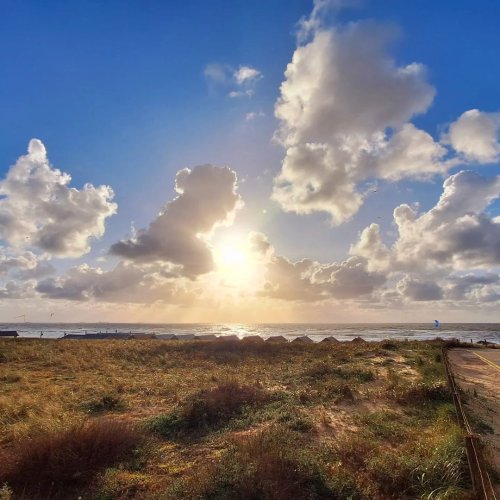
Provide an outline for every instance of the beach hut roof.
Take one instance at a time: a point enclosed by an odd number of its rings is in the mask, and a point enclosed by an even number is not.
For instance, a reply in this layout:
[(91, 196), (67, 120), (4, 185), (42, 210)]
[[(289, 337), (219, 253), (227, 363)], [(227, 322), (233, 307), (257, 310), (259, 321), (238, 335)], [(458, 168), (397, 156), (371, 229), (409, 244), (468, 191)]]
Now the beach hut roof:
[(335, 338), (336, 337), (330, 336), (322, 339), (321, 342), (332, 342), (336, 343), (340, 342)]
[(239, 340), (239, 337), (236, 335), (220, 335), (218, 338), (218, 340), (227, 341), (232, 341)]
[(299, 336), (301, 337), (296, 337), (296, 338), (291, 341), (293, 342), (310, 343), (311, 343), (315, 342), (310, 338), (307, 336)]
[(267, 342), (288, 342), (288, 339), (283, 336), (279, 335), (280, 336), (272, 336), (267, 338), (266, 341)]
[(166, 340), (177, 340), (177, 337), (173, 334), (158, 334), (155, 336), (159, 339)]
[(359, 336), (354, 338), (353, 337), (352, 342), (360, 343), (364, 343), (367, 341)]
[(242, 338), (242, 341), (247, 342), (264, 342), (264, 340), (261, 336), (257, 335), (250, 335)]
[(131, 333), (129, 336), (130, 338), (135, 339), (157, 339), (156, 334), (152, 333)]

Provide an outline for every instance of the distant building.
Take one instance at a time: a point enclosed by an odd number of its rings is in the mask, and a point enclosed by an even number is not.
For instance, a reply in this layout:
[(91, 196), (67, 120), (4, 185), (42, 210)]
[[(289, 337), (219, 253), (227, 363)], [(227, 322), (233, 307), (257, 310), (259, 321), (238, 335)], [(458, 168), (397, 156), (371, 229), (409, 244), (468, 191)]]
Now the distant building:
[(292, 340), (292, 342), (303, 343), (314, 343), (314, 341), (310, 338), (307, 336), (299, 336), (301, 337), (296, 337), (296, 338)]
[(173, 334), (158, 334), (156, 335), (157, 339), (166, 340), (177, 340), (177, 337)]
[(174, 335), (175, 339), (180, 340), (185, 340), (183, 341), (192, 340), (196, 339), (194, 334), (180, 334), (178, 335)]
[(0, 331), (0, 337), (12, 338), (19, 337), (19, 334), (14, 330), (3, 330), (5, 331)]
[(157, 338), (156, 334), (152, 333), (132, 333), (128, 335), (130, 339), (137, 339), (141, 340), (150, 339), (155, 339)]
[(264, 342), (264, 340), (261, 336), (257, 335), (250, 335), (242, 338), (242, 341), (245, 342), (251, 342), (260, 343)]
[(276, 343), (280, 342), (285, 343), (283, 342), (288, 342), (288, 339), (283, 336), (271, 336), (266, 339), (266, 342), (276, 342)]
[(240, 340), (238, 336), (236, 335), (220, 335), (218, 338), (219, 341), (238, 341)]
[(338, 341), (335, 337), (330, 336), (322, 339), (321, 342), (328, 343), (339, 343), (339, 339)]
[(196, 335), (194, 339), (194, 340), (198, 340), (209, 341), (217, 340), (217, 336), (213, 334), (202, 334), (200, 335)]

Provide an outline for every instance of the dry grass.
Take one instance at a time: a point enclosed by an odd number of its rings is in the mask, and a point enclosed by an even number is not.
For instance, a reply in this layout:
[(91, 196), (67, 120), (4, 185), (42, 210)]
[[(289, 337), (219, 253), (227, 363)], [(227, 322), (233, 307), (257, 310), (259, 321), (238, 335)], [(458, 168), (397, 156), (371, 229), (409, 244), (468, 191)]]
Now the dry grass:
[(270, 499), (277, 500), (321, 498), (334, 498), (323, 477), (324, 472), (319, 465), (319, 461), (312, 460), (306, 451), (309, 443), (304, 437), (284, 428), (275, 426), (235, 440), (220, 461), (210, 467), (201, 468), (189, 477), (174, 484), (166, 493), (166, 497), (174, 499), (190, 498), (209, 499)]
[[(449, 406), (443, 369), (439, 356), (440, 344), (411, 342), (291, 344), (229, 341), (97, 341), (93, 342), (24, 340), (13, 342), (0, 340), (0, 453), (27, 461), (27, 443), (37, 443), (43, 434), (58, 444), (104, 418), (144, 428), (149, 436), (140, 462), (126, 453), (88, 468), (88, 475), (61, 469), (61, 482), (68, 491), (75, 487), (84, 498), (140, 499), (189, 498), (186, 488), (199, 492), (199, 498), (281, 498), (279, 491), (293, 491), (292, 498), (392, 498), (414, 498), (418, 496), (460, 498), (466, 485), (462, 465), (463, 453)], [(16, 495), (49, 482), (17, 471), (18, 477), (10, 469), (8, 483)], [(73, 459), (93, 462), (92, 456), (79, 449)], [(39, 473), (50, 478), (50, 467), (42, 466)], [(428, 450), (441, 450), (434, 455)]]
[(123, 460), (130, 458), (143, 441), (143, 436), (130, 425), (107, 419), (90, 420), (82, 425), (59, 432), (46, 433), (20, 441), (10, 448), (3, 451), (0, 457), (2, 468), (0, 472), (0, 484), (7, 484), (16, 491), (33, 498), (66, 498), (70, 492), (89, 483), (98, 472)]

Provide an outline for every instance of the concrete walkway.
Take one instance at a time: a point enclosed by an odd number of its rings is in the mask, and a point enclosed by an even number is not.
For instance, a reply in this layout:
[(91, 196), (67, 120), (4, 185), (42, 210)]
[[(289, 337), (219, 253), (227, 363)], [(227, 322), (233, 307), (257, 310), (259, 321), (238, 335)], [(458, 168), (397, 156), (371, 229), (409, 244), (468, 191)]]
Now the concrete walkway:
[[(463, 399), (465, 410), (473, 427), (475, 427), (483, 442), (487, 445), (488, 451), (487, 459), (496, 470), (498, 478), (500, 475), (500, 349), (477, 349), (451, 349), (448, 356), (455, 378), (456, 382), (466, 395)], [(500, 484), (496, 483), (495, 488), (496, 495), (500, 498)]]

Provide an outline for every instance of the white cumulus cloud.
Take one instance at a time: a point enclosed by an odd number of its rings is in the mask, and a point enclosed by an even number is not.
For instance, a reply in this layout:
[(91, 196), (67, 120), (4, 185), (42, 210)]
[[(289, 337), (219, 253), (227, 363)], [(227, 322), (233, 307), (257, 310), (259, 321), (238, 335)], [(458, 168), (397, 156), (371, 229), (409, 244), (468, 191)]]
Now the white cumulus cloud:
[(320, 211), (329, 213), (333, 223), (342, 223), (357, 212), (364, 199), (359, 184), (372, 178), (380, 178), (392, 181), (408, 178), (425, 179), (448, 170), (452, 164), (444, 160), (448, 150), (438, 143), (427, 133), (415, 127), (409, 120), (416, 115), (425, 112), (432, 102), (436, 90), (427, 83), (424, 65), (415, 63), (399, 67), (388, 53), (387, 47), (394, 37), (394, 29), (371, 22), (361, 22), (329, 30), (317, 29), (311, 41), (297, 48), (286, 70), (280, 96), (275, 107), (275, 115), (281, 121), (275, 137), (286, 149), (281, 171), (276, 178), (272, 196), (285, 210), (303, 214)]
[(32, 139), (29, 144), (28, 154), (20, 157), (0, 183), (0, 238), (14, 247), (21, 248), (29, 246), (38, 248), (51, 255), (61, 257), (78, 257), (90, 251), (90, 240), (103, 236), (105, 229), (105, 220), (116, 212), (117, 205), (111, 201), (114, 195), (110, 186), (101, 186), (95, 187), (91, 184), (85, 184), (81, 190), (69, 186), (71, 179), (70, 175), (52, 167), (47, 157), (46, 149), (40, 140)]
[(450, 125), (447, 137), (445, 139), (457, 152), (463, 155), (466, 160), (474, 162), (485, 163), (492, 163), (500, 160), (500, 113), (489, 113), (480, 111), (476, 109), (472, 109), (463, 113), (459, 118)]

